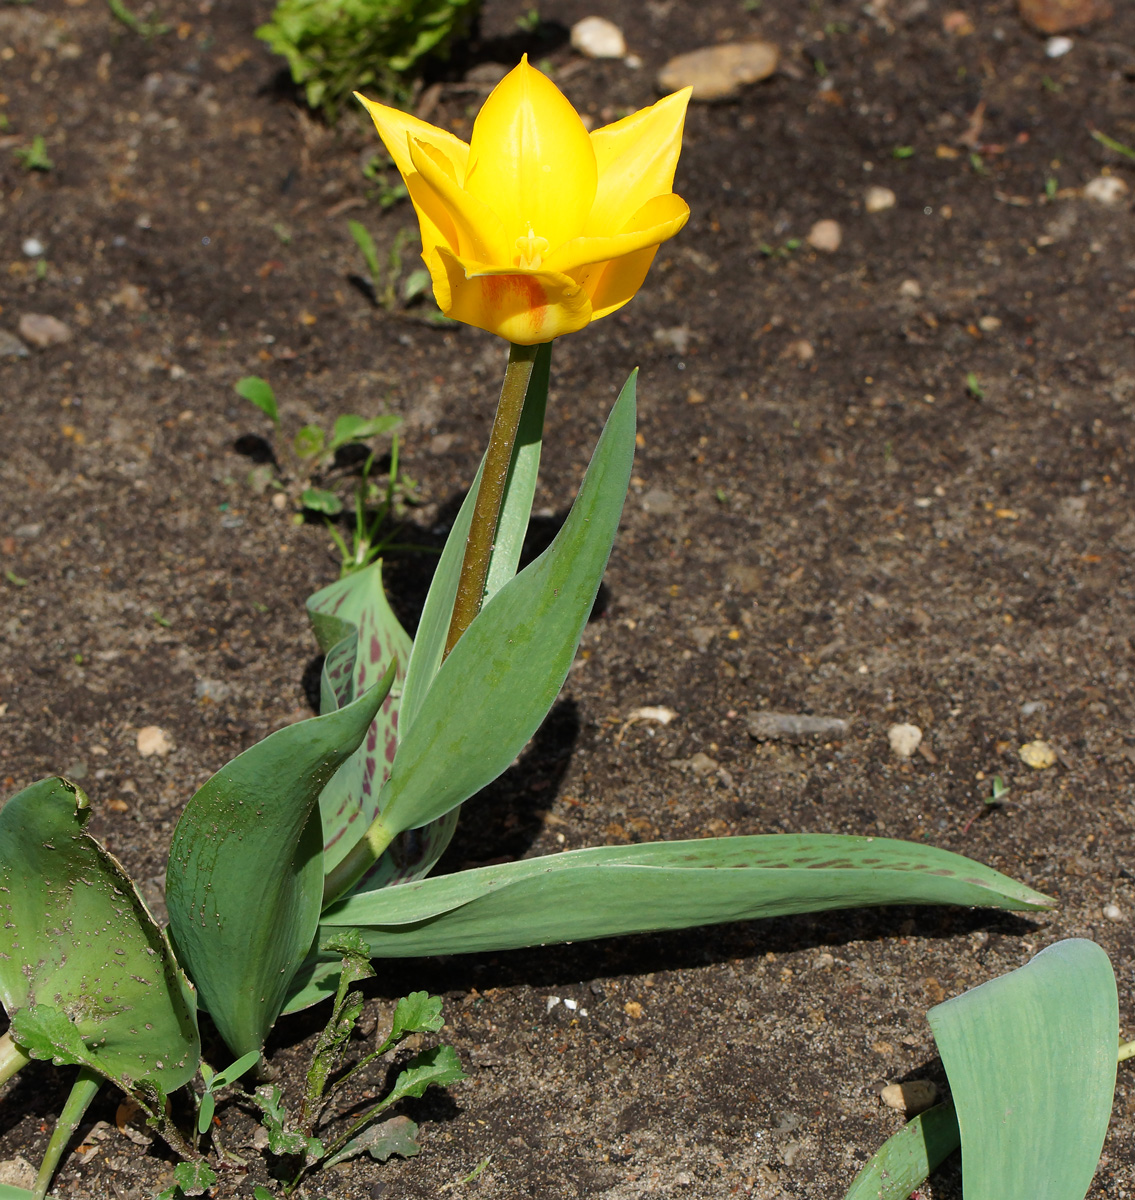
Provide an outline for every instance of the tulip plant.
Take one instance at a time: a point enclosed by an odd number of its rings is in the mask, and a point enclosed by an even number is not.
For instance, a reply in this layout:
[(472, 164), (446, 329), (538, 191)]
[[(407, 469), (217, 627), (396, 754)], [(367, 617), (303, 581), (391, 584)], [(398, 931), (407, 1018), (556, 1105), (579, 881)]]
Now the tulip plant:
[[(281, 1016), (333, 998), (330, 1024), (318, 1041), (299, 1118), (290, 1119), (270, 1084), (255, 1093), (277, 1153), (292, 1162), (291, 1187), (310, 1166), (362, 1145), (358, 1125), (329, 1147), (316, 1136), (326, 1086), (336, 1073), (362, 1002), (352, 983), (400, 958), (494, 950), (849, 906), (922, 903), (1032, 910), (1050, 906), (1048, 898), (982, 865), (933, 847), (867, 836), (768, 835), (591, 848), (429, 878), (453, 832), (461, 804), (507, 769), (548, 713), (570, 669), (617, 532), (635, 445), (635, 375), (621, 389), (564, 525), (543, 555), (517, 571), (538, 474), (553, 341), (619, 309), (640, 289), (658, 245), (681, 230), (689, 209), (672, 191), (688, 91), (589, 134), (575, 110), (545, 75), (523, 62), (496, 87), (477, 118), (469, 144), (400, 111), (363, 99), (404, 180), (420, 221), (423, 255), (441, 311), (511, 343), (490, 445), (440, 558), (413, 642), (385, 602), (379, 561), (316, 592), (307, 605), (324, 658), (319, 716), (281, 729), (225, 765), (188, 801), (173, 836), (167, 875), (168, 932), (157, 927), (122, 868), (83, 830), (87, 801), (66, 779), (47, 779), (14, 796), (0, 812), (0, 994), (12, 1026), (0, 1043), (0, 1079), (38, 1058), (77, 1065), (79, 1076), (39, 1180), (41, 1197), (67, 1138), (103, 1079), (134, 1096), (185, 1163), (182, 1187), (209, 1185), (200, 1140), (172, 1117), (165, 1098), (201, 1073), (210, 1118), (215, 1090), (261, 1059), (266, 1037)], [(419, 1056), (395, 1085), (394, 1099), (461, 1078), (453, 1053), (440, 1046)], [(198, 1011), (204, 1008), (236, 1061), (219, 1075), (201, 1063)], [(401, 1003), (391, 1038), (441, 1025), (421, 993)], [(379, 1157), (406, 1145), (405, 1130), (386, 1128), (366, 1145)]]

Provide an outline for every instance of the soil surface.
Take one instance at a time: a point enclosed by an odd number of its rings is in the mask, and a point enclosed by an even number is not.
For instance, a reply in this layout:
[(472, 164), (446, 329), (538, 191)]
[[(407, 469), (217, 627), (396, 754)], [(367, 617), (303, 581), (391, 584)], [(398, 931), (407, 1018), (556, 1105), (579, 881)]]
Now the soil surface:
[[(617, 387), (640, 365), (641, 447), (620, 536), (574, 671), (546, 725), (514, 768), (468, 805), (444, 868), (603, 843), (783, 830), (880, 834), (925, 841), (972, 856), (1059, 898), (1057, 912), (1029, 918), (945, 908), (854, 912), (407, 965), (370, 986), (364, 1028), (384, 1020), (394, 997), (424, 986), (444, 993), (450, 1040), (471, 1077), (406, 1109), (423, 1125), (417, 1160), (349, 1163), (316, 1181), (312, 1198), (455, 1197), (842, 1196), (859, 1166), (904, 1119), (878, 1100), (883, 1083), (923, 1077), (945, 1084), (924, 1011), (1070, 935), (1097, 939), (1113, 957), (1126, 1036), (1135, 1035), (1132, 421), (1135, 403), (1135, 169), (1091, 131), (1135, 145), (1135, 6), (1123, 4), (1056, 58), (1008, 0), (966, 4), (960, 17), (932, 0), (789, 3), (543, 0), (535, 33), (521, 0), (487, 0), (477, 39), (422, 98), (431, 120), (464, 136), (492, 80), (526, 48), (597, 124), (655, 100), (654, 74), (676, 52), (759, 36), (781, 47), (778, 73), (727, 101), (692, 107), (676, 186), (693, 215), (628, 308), (557, 345), (536, 535), (545, 537), (566, 510)], [(58, 317), (71, 340), (1, 361), (0, 779), (4, 796), (55, 772), (82, 782), (96, 811), (90, 827), (128, 867), (158, 912), (168, 837), (187, 796), (228, 759), (278, 727), (308, 715), (317, 658), (302, 602), (338, 572), (322, 523), (294, 524), (292, 500), (253, 474), (271, 428), (232, 388), (241, 375), (262, 374), (275, 386), (286, 432), (348, 412), (401, 414), (403, 468), (417, 483), (406, 539), (439, 546), (486, 441), (506, 348), (479, 330), (431, 325), (422, 307), (375, 307), (351, 278), (365, 273), (346, 222), (365, 222), (384, 257), (415, 216), (370, 169), (378, 138), (352, 116), (332, 128), (305, 113), (255, 30), (267, 3), (168, 0), (140, 14), (172, 28), (148, 39), (124, 29), (97, 0), (40, 0), (0, 8), (0, 327), (13, 335), (27, 313)], [(120, 1135), (110, 1093), (98, 1100), (55, 1185), (59, 1197), (144, 1200), (169, 1181), (172, 1157)], [(33, 1064), (0, 1100), (0, 1158), (39, 1161), (72, 1072)], [(1094, 1197), (1135, 1195), (1135, 1089), (1124, 1067)], [(250, 1163), (225, 1173), (215, 1195), (245, 1196), (270, 1178), (249, 1114), (222, 1103), (224, 1140)], [(762, 709), (846, 718), (840, 741), (755, 741), (746, 718)], [(597, 8), (621, 26), (639, 65), (579, 58), (565, 31)], [(435, 559), (395, 552), (386, 565), (391, 600), (411, 630)], [(269, 1051), (293, 1100), (320, 1011), (282, 1022)], [(886, 736), (896, 722), (922, 729), (920, 752), (900, 760)], [(12, 154), (39, 134), (53, 169), (29, 172)], [(1035, 738), (1056, 747), (1056, 765), (1030, 769), (1018, 751)], [(806, 239), (817, 220), (839, 222), (839, 248), (815, 250)], [(136, 736), (147, 725), (165, 730), (170, 750), (142, 758)], [(669, 725), (627, 719), (641, 705), (674, 709)], [(922, 1195), (958, 1196), (956, 1165)], [(890, 188), (896, 203), (871, 212), (868, 189)], [(303, 477), (280, 445), (293, 494)], [(1010, 792), (987, 810), (995, 774)]]

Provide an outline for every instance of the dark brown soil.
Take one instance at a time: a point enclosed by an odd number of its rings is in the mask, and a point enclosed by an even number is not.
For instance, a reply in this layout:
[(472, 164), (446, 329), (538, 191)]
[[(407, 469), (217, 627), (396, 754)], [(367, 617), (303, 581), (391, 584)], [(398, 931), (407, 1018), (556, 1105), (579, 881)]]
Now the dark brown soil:
[[(629, 308), (556, 346), (540, 532), (565, 510), (618, 385), (641, 364), (641, 453), (601, 606), (554, 715), (516, 768), (467, 806), (448, 866), (605, 842), (785, 830), (886, 833), (970, 854), (1060, 898), (1056, 914), (1030, 919), (953, 910), (859, 912), (405, 966), (372, 989), (370, 1027), (405, 990), (439, 988), (470, 1080), (413, 1106), (425, 1147), (415, 1162), (353, 1163), (326, 1176), (310, 1196), (640, 1197), (841, 1197), (862, 1162), (902, 1121), (876, 1098), (882, 1082), (941, 1075), (924, 1010), (1069, 935), (1096, 938), (1114, 960), (1126, 1033), (1132, 1036), (1135, 899), (1131, 418), (1135, 415), (1135, 236), (1130, 195), (1107, 207), (1081, 191), (1104, 171), (1135, 187), (1132, 164), (1091, 139), (1092, 128), (1135, 145), (1135, 8), (1127, 4), (1055, 59), (1006, 0), (966, 5), (973, 32), (945, 32), (946, 5), (927, 0), (743, 4), (736, 0), (618, 0), (598, 7), (622, 26), (642, 68), (577, 59), (561, 32), (594, 8), (583, 0), (543, 0), (544, 43), (524, 42), (521, 0), (486, 0), (480, 45), (442, 86), (430, 119), (465, 135), (485, 89), (482, 62), (532, 51), (597, 123), (652, 101), (655, 70), (679, 50), (757, 34), (782, 46), (782, 70), (733, 101), (692, 108), (677, 186), (694, 213)], [(82, 779), (97, 813), (91, 825), (159, 903), (168, 836), (186, 797), (230, 756), (310, 710), (305, 687), (316, 651), (302, 601), (338, 571), (327, 534), (252, 490), (237, 439), (269, 430), (231, 385), (251, 372), (274, 383), (288, 429), (349, 411), (405, 416), (404, 465), (420, 483), (411, 536), (438, 544), (487, 437), (505, 347), (487, 334), (373, 308), (347, 278), (362, 268), (346, 221), (365, 221), (383, 253), (415, 220), (406, 202), (384, 211), (361, 169), (378, 141), (351, 118), (332, 130), (303, 114), (253, 30), (267, 3), (162, 0), (171, 33), (145, 41), (116, 24), (97, 0), (37, 0), (0, 9), (0, 327), (39, 312), (67, 322), (71, 342), (0, 363), (4, 513), (0, 528), (0, 774), (4, 796), (54, 772)], [(65, 1162), (56, 1191), (67, 1200), (150, 1197), (172, 1161), (111, 1131)], [(70, 1074), (35, 1065), (8, 1087), (0, 1107), (0, 1158), (39, 1159)], [(1115, 1119), (1092, 1197), (1135, 1195), (1135, 1090), (1121, 1068)], [(845, 741), (797, 745), (751, 740), (744, 716), (762, 708), (848, 717)], [(221, 1122), (251, 1173), (227, 1172), (217, 1196), (246, 1195), (269, 1178), (248, 1117), (228, 1106)], [(388, 564), (393, 602), (411, 627), (433, 560), (404, 554)], [(294, 1090), (314, 1019), (282, 1022), (271, 1055)], [(920, 725), (927, 753), (900, 762), (886, 742), (892, 722)], [(11, 155), (42, 133), (54, 170), (29, 174)], [(1056, 767), (1032, 771), (1017, 751), (1038, 736), (1060, 750)], [(842, 246), (822, 254), (803, 241), (819, 218), (841, 223)], [(168, 731), (172, 752), (141, 759), (135, 737), (148, 724)], [(642, 704), (676, 709), (670, 726), (624, 722)], [(1002, 807), (982, 815), (995, 773), (1012, 789)], [(893, 189), (893, 209), (865, 211), (870, 186)], [(43, 278), (20, 247), (29, 237), (46, 246)], [(922, 1194), (956, 1197), (956, 1171)], [(116, 1100), (106, 1097), (89, 1118), (113, 1123)]]

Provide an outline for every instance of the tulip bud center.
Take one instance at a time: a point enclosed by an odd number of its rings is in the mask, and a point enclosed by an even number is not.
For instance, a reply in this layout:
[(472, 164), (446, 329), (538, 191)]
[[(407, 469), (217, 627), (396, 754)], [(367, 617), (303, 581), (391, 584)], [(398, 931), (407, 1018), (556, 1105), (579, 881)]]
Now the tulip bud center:
[(530, 223), (527, 234), (516, 239), (514, 244), (518, 254), (517, 266), (524, 269), (538, 269), (542, 263), (542, 258), (549, 248), (549, 243), (547, 239), (535, 235)]

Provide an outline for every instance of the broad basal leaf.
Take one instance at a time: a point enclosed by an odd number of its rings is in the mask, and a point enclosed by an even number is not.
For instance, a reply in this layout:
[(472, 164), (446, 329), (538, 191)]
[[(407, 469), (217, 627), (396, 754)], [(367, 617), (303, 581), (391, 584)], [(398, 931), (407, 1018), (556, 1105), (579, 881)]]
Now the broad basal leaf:
[(162, 1094), (171, 1091), (194, 1077), (200, 1056), (195, 993), (176, 963), (168, 943), (120, 864), (83, 830), (90, 812), (85, 794), (67, 779), (55, 778), (39, 782), (12, 797), (0, 811), (0, 998), (13, 1022), (12, 1037), (33, 1056), (87, 1067), (129, 1091), (143, 1081)]
[(326, 909), (320, 921), (326, 932), (339, 925), (358, 926), (375, 957), (399, 957), (495, 950), (838, 908), (911, 903), (976, 905), (1016, 910), (1050, 907), (1049, 898), (969, 859), (933, 847), (889, 839), (833, 835), (764, 835), (588, 849), (470, 870), (387, 889), (354, 894)]
[(1046, 947), (1024, 967), (985, 983), (930, 1010), (928, 1016), (950, 1084), (962, 1142), (964, 1200), (1083, 1200), (1095, 1173), (1111, 1114), (1117, 1066), (1118, 1002), (1114, 976), (1106, 952), (1089, 940), (1071, 939)]
[(170, 928), (179, 958), (201, 991), (203, 1002), (235, 1056), (259, 1049), (282, 1008), (292, 975), (310, 949), (316, 930), (324, 880), (319, 796), (326, 783), (362, 741), (393, 681), (392, 669), (384, 680), (344, 710), (284, 727), (236, 758), (208, 781), (189, 802), (173, 835), (167, 879)]

